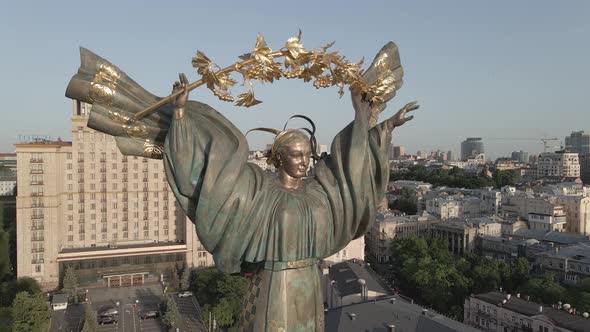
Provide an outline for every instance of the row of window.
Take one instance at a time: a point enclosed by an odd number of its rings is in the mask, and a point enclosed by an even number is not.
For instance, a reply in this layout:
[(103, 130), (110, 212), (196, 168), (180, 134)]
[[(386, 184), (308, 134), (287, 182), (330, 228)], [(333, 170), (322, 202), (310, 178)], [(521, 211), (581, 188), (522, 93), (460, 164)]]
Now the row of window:
[[(122, 232), (122, 239), (129, 239), (129, 232)], [(85, 234), (78, 234), (78, 241), (85, 241)], [(140, 233), (138, 232), (133, 232), (133, 240), (138, 240)], [(101, 241), (107, 241), (107, 233), (101, 233)], [(68, 235), (67, 242), (74, 242), (74, 235)], [(143, 231), (143, 239), (149, 238), (149, 231)], [(112, 233), (111, 239), (114, 240), (118, 239), (118, 233)], [(163, 233), (164, 237), (169, 235), (169, 230), (164, 228)], [(153, 236), (159, 236), (159, 230), (153, 230)], [(90, 239), (92, 240), (96, 240), (96, 234), (91, 234)], [(174, 234), (176, 235), (176, 230), (174, 230)]]

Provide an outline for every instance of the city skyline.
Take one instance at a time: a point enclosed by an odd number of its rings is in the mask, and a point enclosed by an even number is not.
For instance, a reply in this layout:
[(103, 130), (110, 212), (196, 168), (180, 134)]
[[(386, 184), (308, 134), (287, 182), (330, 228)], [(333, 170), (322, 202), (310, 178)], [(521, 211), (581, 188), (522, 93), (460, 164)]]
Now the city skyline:
[[(231, 2), (209, 3), (206, 10), (197, 4), (149, 2), (139, 8), (129, 3), (103, 1), (101, 9), (74, 2), (28, 4), (24, 3), (3, 4), (0, 16), (1, 35), (5, 45), (0, 69), (5, 77), (0, 84), (5, 100), (3, 115), (7, 124), (0, 135), (0, 151), (11, 152), (20, 135), (43, 135), (70, 140), (68, 100), (63, 96), (66, 84), (79, 66), (78, 46), (87, 47), (113, 62), (153, 93), (162, 96), (167, 95), (179, 72), (185, 72), (192, 82), (198, 78), (190, 64), (191, 57), (200, 49), (221, 66), (227, 65), (252, 48), (257, 32), (262, 33), (271, 48), (280, 48), (287, 38), (303, 30), (303, 44), (312, 50), (336, 39), (334, 48), (355, 62), (364, 57), (368, 63), (389, 39), (398, 44), (405, 73), (405, 84), (382, 116), (391, 115), (407, 102), (416, 100), (422, 105), (411, 124), (394, 132), (394, 145), (404, 145), (408, 151), (427, 150), (460, 151), (460, 142), (467, 137), (483, 137), (489, 157), (509, 156), (512, 151), (524, 150), (534, 154), (544, 151), (540, 138), (556, 137), (562, 140), (573, 131), (588, 130), (590, 113), (585, 111), (588, 99), (584, 89), (586, 77), (590, 76), (590, 65), (585, 61), (590, 55), (590, 46), (581, 42), (590, 31), (587, 20), (590, 4), (583, 2), (560, 3), (549, 1), (474, 3), (463, 1), (454, 4), (426, 1), (414, 3), (380, 2), (342, 6), (301, 2), (284, 12), (268, 16), (268, 9), (277, 7), (266, 1), (247, 5)], [(238, 108), (220, 101), (203, 88), (192, 92), (190, 98), (209, 104), (224, 114), (244, 132), (262, 124), (280, 128), (289, 116), (302, 113), (312, 116), (318, 127), (318, 141), (328, 145), (336, 132), (352, 119), (353, 113), (348, 94), (339, 100), (335, 88), (317, 91), (308, 84), (292, 81), (282, 81), (272, 85), (255, 85), (256, 96), (265, 102), (251, 109)], [(257, 133), (247, 136), (252, 150), (262, 148), (271, 139), (268, 135)], [(88, 12), (109, 13), (108, 23), (90, 23)], [(531, 140), (509, 140), (505, 138), (531, 138)], [(296, 98), (298, 103), (284, 102)]]

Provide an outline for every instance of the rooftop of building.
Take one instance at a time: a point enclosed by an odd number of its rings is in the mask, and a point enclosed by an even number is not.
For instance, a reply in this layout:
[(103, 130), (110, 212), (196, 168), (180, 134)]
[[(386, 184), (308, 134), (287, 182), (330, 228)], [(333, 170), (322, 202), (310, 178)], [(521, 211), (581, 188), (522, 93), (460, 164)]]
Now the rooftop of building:
[(586, 243), (590, 243), (590, 238), (587, 236), (581, 234), (562, 232), (549, 231), (549, 232), (542, 230), (520, 229), (516, 231), (512, 234), (516, 237), (521, 237), (525, 239), (536, 239), (540, 241), (547, 242), (551, 242), (559, 244), (567, 244)]
[(497, 236), (485, 235), (480, 235), (480, 237), (484, 240), (492, 242), (501, 243), (509, 243), (517, 245), (534, 245), (539, 243), (539, 241), (534, 239), (518, 239), (501, 237)]
[(475, 295), (474, 297), (485, 302), (502, 307), (511, 311), (516, 312), (529, 317), (543, 315), (549, 318), (557, 326), (568, 329), (575, 332), (585, 332), (590, 331), (590, 319), (575, 315), (570, 314), (563, 310), (558, 310), (551, 307), (544, 307), (540, 304), (535, 302), (524, 300), (526, 299), (515, 296), (510, 296), (508, 299), (506, 294), (496, 291)]
[(354, 294), (360, 294), (361, 292), (360, 279), (364, 280), (366, 286), (369, 291), (373, 291), (377, 293), (388, 295), (392, 295), (393, 293), (388, 286), (384, 284), (380, 277), (365, 262), (358, 260), (350, 260), (335, 264), (329, 267), (329, 279), (336, 282), (336, 287), (338, 291), (338, 295), (342, 297)]
[(55, 140), (43, 139), (35, 139), (31, 141), (25, 141), (14, 144), (18, 147), (19, 146), (71, 146), (73, 142), (69, 141), (65, 141), (60, 139)]
[(582, 243), (577, 244), (568, 246), (562, 246), (546, 252), (540, 254), (547, 256), (556, 257), (566, 259), (570, 259), (590, 263), (590, 244)]
[(0, 153), (0, 158), (8, 158), (8, 159), (12, 158), (16, 158), (16, 153)]
[(417, 305), (410, 303), (398, 296), (394, 296), (385, 298), (369, 301), (331, 309), (325, 311), (325, 330), (329, 332), (388, 331), (390, 325), (395, 325), (395, 331), (416, 332), (429, 332), (433, 331), (442, 332), (456, 332), (461, 331), (474, 332), (478, 330), (439, 314), (431, 311), (424, 311), (425, 309)]
[(428, 212), (424, 211), (419, 215), (407, 215), (401, 214), (401, 215), (394, 213), (382, 213), (378, 212), (376, 216), (376, 221), (379, 223), (385, 222), (396, 223), (408, 223), (420, 221), (433, 221), (439, 219), (431, 215)]

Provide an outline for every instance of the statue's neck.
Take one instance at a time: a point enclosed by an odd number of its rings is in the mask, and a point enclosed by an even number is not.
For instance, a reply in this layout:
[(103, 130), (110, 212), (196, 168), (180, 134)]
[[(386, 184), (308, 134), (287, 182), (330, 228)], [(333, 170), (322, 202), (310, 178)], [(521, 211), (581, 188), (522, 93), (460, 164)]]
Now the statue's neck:
[(284, 189), (295, 190), (296, 190), (300, 189), (303, 185), (303, 178), (299, 178), (293, 177), (288, 174), (283, 170), (281, 169), (279, 172), (278, 178), (281, 185)]

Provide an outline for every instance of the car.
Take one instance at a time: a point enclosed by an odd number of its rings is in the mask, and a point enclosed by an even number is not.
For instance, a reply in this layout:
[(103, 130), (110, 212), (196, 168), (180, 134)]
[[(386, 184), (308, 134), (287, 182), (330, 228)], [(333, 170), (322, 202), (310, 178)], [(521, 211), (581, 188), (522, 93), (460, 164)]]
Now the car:
[(100, 315), (102, 317), (110, 317), (118, 315), (118, 310), (114, 308), (109, 308), (111, 309), (106, 309), (106, 310), (101, 312)]
[(186, 292), (178, 293), (178, 297), (180, 298), (189, 297), (193, 296), (191, 295), (193, 294), (189, 291), (184, 291)]
[(117, 322), (115, 318), (110, 316), (103, 316), (105, 317), (100, 317), (97, 322), (98, 322), (99, 325), (113, 324), (117, 324)]
[(149, 319), (154, 319), (160, 316), (158, 311), (148, 311), (141, 314), (141, 318), (142, 320)]

